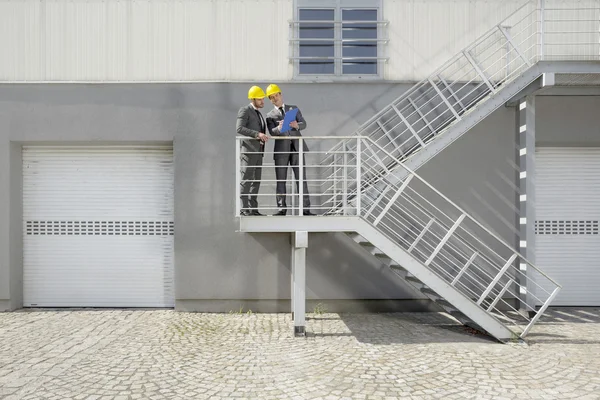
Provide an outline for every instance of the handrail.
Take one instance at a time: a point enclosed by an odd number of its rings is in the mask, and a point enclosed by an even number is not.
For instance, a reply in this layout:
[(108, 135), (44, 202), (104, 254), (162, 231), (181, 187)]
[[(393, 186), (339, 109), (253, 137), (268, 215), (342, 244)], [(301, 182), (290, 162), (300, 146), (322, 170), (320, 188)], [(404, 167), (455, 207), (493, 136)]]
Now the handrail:
[[(397, 163), (412, 176), (428, 187), (431, 190), (451, 205), (463, 215), (478, 226), (481, 229), (500, 243), (509, 251), (534, 268), (539, 273), (559, 287), (563, 287), (538, 268), (530, 261), (518, 252), (495, 233), (487, 228), (463, 209), (421, 177), (415, 172), (402, 163)], [(377, 146), (382, 151), (386, 153), (390, 158), (394, 156), (382, 148), (369, 137), (361, 137), (362, 140), (368, 140), (373, 145)]]
[[(411, 136), (407, 135), (411, 124), (415, 124), (415, 131), (420, 135), (426, 134), (424, 130), (417, 130), (416, 126), (430, 125), (426, 129), (433, 130), (426, 117), (429, 110), (435, 109), (439, 116), (433, 129), (435, 136), (441, 134), (461, 118), (440, 118), (445, 110), (450, 110), (445, 99), (464, 103), (470, 95), (476, 98), (461, 112), (466, 112), (479, 102), (485, 100), (487, 94), (518, 77), (523, 70), (543, 59), (577, 59), (577, 56), (552, 54), (550, 50), (558, 46), (575, 46), (577, 51), (588, 51), (586, 58), (600, 59), (598, 27), (586, 27), (591, 23), (597, 25), (598, 21), (584, 15), (580, 17), (567, 15), (554, 16), (553, 12), (559, 11), (563, 13), (582, 11), (587, 15), (591, 10), (598, 12), (600, 7), (580, 7), (576, 4), (568, 7), (550, 7), (538, 8), (527, 2), (502, 21), (481, 35), (474, 41), (433, 71), (430, 75), (417, 83), (363, 123), (354, 131), (355, 135), (370, 136), (374, 135), (389, 136), (399, 139), (398, 143), (392, 144), (400, 152), (395, 157), (399, 159), (405, 159), (401, 151), (403, 146), (409, 145), (412, 156), (426, 146), (417, 143), (414, 147), (408, 144)], [(464, 94), (465, 85), (456, 90), (459, 83), (466, 81), (474, 85), (478, 82), (486, 82), (488, 87), (481, 96), (471, 92)], [(399, 114), (412, 122), (391, 122), (394, 127), (385, 126), (385, 119), (393, 118), (393, 107), (400, 104)], [(554, 22), (582, 22), (576, 28), (564, 29), (548, 24)], [(438, 90), (434, 82), (444, 94), (439, 96), (435, 102), (425, 96), (423, 92), (433, 89)], [(475, 60), (471, 69), (465, 72), (465, 59), (475, 59), (479, 56), (470, 53), (474, 51), (481, 53), (484, 58)], [(563, 38), (568, 35), (592, 35), (593, 40), (585, 40), (581, 37), (575, 36), (572, 44)], [(499, 64), (503, 59), (506, 63), (506, 76), (498, 75), (502, 69)], [(413, 104), (414, 96), (419, 96), (427, 103)], [(488, 83), (484, 73), (493, 73), (494, 79)], [(459, 75), (444, 79), (444, 75), (462, 73), (463, 81)], [(506, 32), (512, 27), (518, 29), (513, 32)], [(403, 131), (390, 133), (399, 128)], [(476, 73), (482, 67), (483, 73)], [(502, 52), (506, 51), (506, 61)], [(475, 79), (469, 77), (474, 75)]]
[[(355, 132), (360, 132), (362, 127), (369, 125), (381, 117), (381, 115), (390, 110), (392, 105), (399, 102), (414, 93), (419, 87), (427, 82), (429, 78), (436, 76), (453, 63), (456, 59), (460, 58), (461, 54), (471, 48), (475, 44), (487, 37), (496, 30), (496, 26), (495, 26), (478, 37), (475, 41), (464, 48), (431, 73), (428, 77), (423, 79), (415, 84), (409, 89), (403, 93), (377, 113), (362, 124)], [(515, 15), (531, 4), (528, 2), (517, 9), (511, 16)], [(509, 15), (503, 22), (510, 18)]]
[[(507, 250), (516, 255), (553, 283), (560, 287), (560, 285), (542, 271), (537, 268), (534, 264), (524, 257), (494, 232), (487, 228), (465, 210), (458, 205), (424, 179), (414, 171), (402, 163), (397, 161), (398, 167), (403, 168), (409, 175), (414, 177), (429, 189), (457, 210), (460, 214), (464, 214), (466, 218), (475, 224), (486, 233), (503, 245)], [(375, 146), (389, 157), (393, 159), (393, 155), (383, 148), (369, 137), (361, 136), (303, 136), (299, 137), (270, 137), (269, 140), (297, 140), (301, 143), (305, 140), (344, 140), (349, 139), (361, 141), (368, 141), (370, 145)], [(236, 140), (259, 140), (242, 136), (236, 136)], [(326, 155), (333, 154), (330, 149), (326, 152), (320, 151), (317, 153)], [(362, 197), (364, 190), (357, 195)], [(240, 154), (252, 154), (247, 152), (240, 152)], [(357, 194), (356, 192), (348, 194)]]

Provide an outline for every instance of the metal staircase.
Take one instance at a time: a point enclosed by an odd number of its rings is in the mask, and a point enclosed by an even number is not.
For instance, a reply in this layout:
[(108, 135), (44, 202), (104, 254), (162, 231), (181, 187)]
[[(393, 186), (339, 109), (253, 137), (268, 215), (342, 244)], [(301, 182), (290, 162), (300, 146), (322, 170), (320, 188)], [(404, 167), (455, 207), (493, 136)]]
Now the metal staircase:
[[(325, 157), (326, 163), (308, 163), (307, 167), (318, 166), (325, 169), (323, 178), (307, 179), (321, 184), (319, 195), (327, 199), (320, 207), (329, 208), (332, 196), (342, 212), (337, 215), (304, 217), (300, 209), (299, 216), (275, 217), (240, 217), (240, 231), (247, 232), (348, 232), (353, 239), (397, 274), (463, 323), (474, 324), (502, 341), (525, 337), (529, 331), (557, 294), (560, 286), (517, 252), (513, 248), (409, 169), (370, 138), (354, 137), (353, 150), (331, 152)], [(406, 172), (402, 179), (387, 180), (393, 175), (379, 176), (384, 185), (373, 185), (362, 181), (363, 175), (376, 176), (382, 162), (392, 168), (401, 168)], [(336, 177), (339, 170), (354, 171), (340, 180)], [(298, 140), (332, 140), (332, 137), (305, 137)], [(383, 155), (375, 161), (371, 156), (373, 150)], [(376, 200), (366, 203), (367, 193)], [(263, 181), (271, 182), (268, 170)], [(359, 188), (350, 194), (349, 187)], [(311, 152), (311, 156), (317, 157), (319, 152)]]
[[(491, 113), (512, 99), (539, 79), (544, 74), (571, 70), (568, 65), (556, 63), (589, 60), (600, 60), (600, 0), (575, 1), (569, 4), (563, 1), (544, 0), (539, 8), (533, 2), (529, 2), (456, 55), (426, 78), (414, 86), (359, 127), (353, 134), (368, 137), (411, 169), (416, 170)], [(333, 147), (331, 152), (350, 147), (355, 143), (347, 140)], [(392, 172), (390, 166), (381, 164), (377, 172), (385, 174)], [(371, 154), (373, 158), (383, 158), (380, 151)], [(406, 172), (402, 169), (396, 169), (400, 179)], [(363, 181), (371, 179), (365, 175)]]
[[(502, 341), (525, 337), (558, 293), (561, 286), (515, 251), (513, 245), (508, 244), (413, 172), (507, 101), (521, 96), (545, 73), (586, 73), (568, 64), (575, 61), (596, 61), (600, 61), (600, 0), (585, 0), (569, 3), (563, 1), (541, 0), (539, 8), (529, 2), (363, 124), (351, 137), (306, 137), (298, 140), (337, 140), (327, 152), (312, 151), (307, 159), (308, 174), (299, 178), (309, 181), (312, 196), (321, 198), (321, 204), (312, 209), (324, 211), (321, 217), (302, 217), (302, 185), (295, 196), (297, 217), (240, 217), (240, 231), (248, 232), (343, 232), (402, 278), (461, 322), (475, 325)], [(269, 179), (269, 165), (263, 167), (263, 191), (271, 184), (273, 193), (262, 195), (274, 197), (274, 179)], [(242, 155), (237, 142), (237, 159)]]
[(398, 174), (390, 181), (391, 173), (380, 178), (385, 185), (365, 187), (359, 179), (357, 186), (363, 189), (359, 198), (365, 198), (364, 193), (376, 194), (376, 200), (369, 203), (358, 200), (358, 204), (369, 204), (356, 210), (356, 214), (370, 226), (362, 226), (352, 238), (384, 262), (395, 272), (452, 315), (463, 322), (470, 320), (500, 340), (525, 336), (559, 291), (559, 285), (526, 260), (508, 244), (471, 217), (467, 213), (422, 179), (374, 141), (363, 139), (357, 142), (357, 149), (368, 148), (382, 154), (377, 161), (369, 157), (368, 152), (356, 153), (361, 175), (375, 175), (380, 168), (379, 160), (392, 168), (404, 170), (401, 179)]

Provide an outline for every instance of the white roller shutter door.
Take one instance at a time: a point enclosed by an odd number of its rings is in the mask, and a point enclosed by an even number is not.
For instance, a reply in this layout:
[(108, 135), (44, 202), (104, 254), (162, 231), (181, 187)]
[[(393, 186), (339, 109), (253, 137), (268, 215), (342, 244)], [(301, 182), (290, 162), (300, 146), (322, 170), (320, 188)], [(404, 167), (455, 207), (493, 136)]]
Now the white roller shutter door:
[(563, 287), (553, 304), (568, 306), (600, 306), (600, 236), (599, 232), (600, 210), (600, 148), (539, 148), (536, 153), (536, 264), (560, 283)]
[(173, 194), (173, 147), (151, 146), (107, 146), (81, 147), (25, 146), (23, 151), (24, 305), (46, 307), (172, 307), (174, 303), (173, 241), (174, 227)]

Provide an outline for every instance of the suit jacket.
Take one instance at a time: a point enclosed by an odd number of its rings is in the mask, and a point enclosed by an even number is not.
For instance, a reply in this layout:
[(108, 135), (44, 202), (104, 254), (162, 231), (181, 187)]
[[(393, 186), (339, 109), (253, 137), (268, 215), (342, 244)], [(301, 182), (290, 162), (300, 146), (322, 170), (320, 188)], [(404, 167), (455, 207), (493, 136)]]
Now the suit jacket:
[[(236, 129), (237, 134), (247, 136), (253, 138), (258, 138), (259, 133), (266, 133), (266, 126), (262, 129), (262, 123), (255, 109), (250, 104), (240, 108), (237, 116)], [(264, 152), (264, 144), (258, 139), (256, 140), (242, 140), (242, 151), (249, 152)]]
[[(298, 110), (296, 117), (299, 127), (299, 129), (292, 129), (286, 132), (282, 133), (279, 130), (279, 121), (284, 119), (279, 110), (274, 108), (267, 115), (267, 124), (269, 132), (272, 136), (285, 136), (298, 137), (303, 135), (299, 132), (307, 127), (307, 123), (304, 118), (300, 110)], [(289, 153), (281, 154), (277, 152), (289, 152), (293, 141), (296, 152), (299, 148), (298, 140), (275, 140), (274, 153), (275, 151), (274, 158), (281, 157), (289, 157)], [(293, 105), (285, 105), (284, 111), (288, 111), (299, 107)], [(303, 143), (303, 151), (308, 152), (309, 150), (305, 140)]]

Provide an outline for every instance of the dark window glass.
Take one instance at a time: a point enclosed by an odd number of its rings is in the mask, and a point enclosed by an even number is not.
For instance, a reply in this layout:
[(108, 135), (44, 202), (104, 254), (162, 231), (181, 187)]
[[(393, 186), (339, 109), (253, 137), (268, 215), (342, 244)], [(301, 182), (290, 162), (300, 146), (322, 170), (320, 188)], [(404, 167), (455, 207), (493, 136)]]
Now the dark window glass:
[(342, 9), (342, 21), (349, 21), (342, 24), (342, 37), (343, 41), (342, 54), (342, 74), (377, 74), (377, 41), (364, 39), (377, 39), (378, 30), (377, 24), (367, 22), (377, 20), (377, 10), (371, 9)]
[[(335, 41), (326, 39), (333, 39), (335, 36), (335, 27), (333, 23), (306, 22), (299, 24), (299, 39), (307, 39), (299, 41), (299, 56), (308, 58), (299, 62), (299, 74), (334, 74), (334, 67)], [(335, 18), (335, 10), (331, 9), (299, 9), (299, 21), (333, 21)], [(310, 59), (310, 57), (327, 57), (331, 59)]]
[[(324, 74), (335, 74), (335, 59), (336, 49), (342, 57), (341, 64), (341, 73), (353, 75), (376, 75), (378, 71), (378, 44), (376, 40), (378, 36), (378, 26), (376, 22), (378, 18), (378, 9), (338, 9), (337, 19), (341, 19), (342, 25), (335, 25), (332, 21), (336, 20), (336, 9), (319, 9), (299, 8), (298, 56), (305, 58), (299, 61), (299, 74), (319, 75)], [(335, 43), (336, 29), (342, 42)]]

